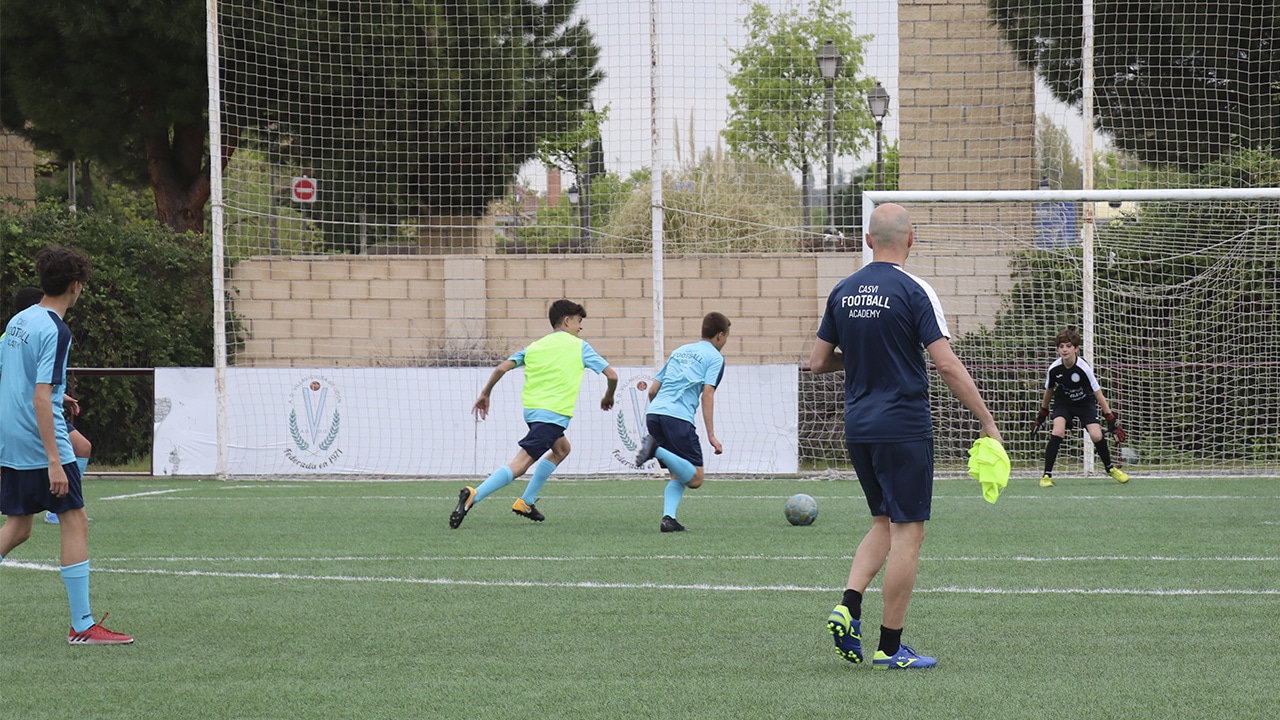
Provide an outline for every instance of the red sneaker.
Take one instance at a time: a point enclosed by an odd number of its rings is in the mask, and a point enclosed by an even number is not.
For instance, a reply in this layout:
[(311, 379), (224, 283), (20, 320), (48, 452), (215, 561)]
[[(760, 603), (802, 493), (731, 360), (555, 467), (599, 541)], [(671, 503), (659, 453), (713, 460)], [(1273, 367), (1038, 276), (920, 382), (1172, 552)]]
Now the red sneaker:
[[(112, 631), (106, 628), (99, 622), (81, 632), (77, 632), (72, 628), (69, 633), (68, 642), (73, 645), (95, 645), (130, 644), (134, 642), (134, 637)], [(107, 618), (107, 613), (103, 613), (103, 621)]]

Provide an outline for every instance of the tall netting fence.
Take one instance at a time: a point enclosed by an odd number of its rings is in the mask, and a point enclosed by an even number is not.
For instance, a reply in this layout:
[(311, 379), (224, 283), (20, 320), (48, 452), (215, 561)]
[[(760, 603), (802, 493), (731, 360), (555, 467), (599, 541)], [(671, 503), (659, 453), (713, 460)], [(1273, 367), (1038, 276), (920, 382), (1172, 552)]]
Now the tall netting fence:
[[(676, 3), (665, 0), (278, 1), (209, 0), (215, 106), (212, 144), (227, 162), (215, 175), (226, 369), (308, 369), (246, 390), (260, 407), (232, 403), (230, 425), (268, 436), (277, 423), (266, 407), (289, 405), (284, 444), (310, 454), (297, 467), (329, 464), (354, 419), (306, 404), (350, 381), (319, 369), (367, 370), (358, 386), (390, 407), (369, 434), (384, 436), (428, 407), (432, 432), (454, 437), (481, 432), (465, 420), (444, 419), (437, 403), (468, 406), (477, 380), (456, 381), (447, 393), (423, 390), (414, 369), (486, 369), (546, 331), (545, 305), (560, 295), (584, 301), (592, 345), (619, 367), (650, 368), (679, 343), (696, 337), (700, 315), (716, 309), (735, 319), (730, 366), (794, 366), (795, 385), (759, 389), (760, 406), (798, 408), (793, 420), (769, 419), (801, 470), (845, 468), (839, 435), (838, 385), (803, 371), (823, 300), (832, 283), (862, 262), (863, 190), (1269, 187), (1280, 177), (1272, 148), (1272, 13), (1219, 6), (1188, 12), (1131, 4), (1099, 5), (1088, 23), (1080, 3), (986, 0), (857, 3), (847, 0)], [(1031, 405), (1054, 325), (1080, 324), (1080, 280), (1067, 280), (1090, 205), (921, 208), (920, 274), (946, 287), (958, 346), (980, 377), (991, 378), (1001, 422), (1013, 428)], [(1137, 398), (1169, 362), (1199, 368), (1203, 382), (1232, 360), (1173, 358), (1155, 338), (1169, 326), (1153, 319), (1124, 332), (1102, 319), (1156, 302), (1115, 299), (1162, 295), (1154, 275), (1142, 291), (1109, 286), (1098, 276), (1094, 351), (1135, 431), (1127, 459), (1231, 469), (1259, 466), (1258, 452), (1176, 453)], [(1114, 251), (1115, 262), (1134, 271), (1158, 267), (1154, 257), (1204, 258), (1211, 250), (1176, 249), (1196, 236), (1151, 232)], [(939, 396), (940, 455), (951, 463), (974, 430)], [(1129, 202), (1096, 205), (1100, 269), (1115, 221), (1154, 211)], [(1062, 280), (1043, 309), (1023, 306), (1030, 272)], [(389, 471), (409, 474), (426, 465), (411, 453), (450, 453), (406, 442), (407, 458)], [(750, 444), (767, 471), (773, 441)], [(634, 434), (637, 419), (621, 416), (609, 422)], [(1006, 338), (1014, 317), (1022, 324), (1018, 342)], [(1267, 417), (1258, 407), (1231, 422)], [(1191, 293), (1169, 301), (1208, 303)], [(440, 471), (472, 472), (475, 461)]]

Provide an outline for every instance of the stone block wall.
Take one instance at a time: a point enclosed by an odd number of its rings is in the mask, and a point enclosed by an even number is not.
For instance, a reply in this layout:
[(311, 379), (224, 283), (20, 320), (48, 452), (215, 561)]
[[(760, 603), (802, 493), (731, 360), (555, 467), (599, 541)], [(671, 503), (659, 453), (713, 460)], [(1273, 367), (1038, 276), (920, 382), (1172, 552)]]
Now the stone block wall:
[[(491, 256), (391, 256), (265, 257), (240, 261), (228, 283), (235, 313), (248, 335), (244, 347), (232, 354), (234, 364), (254, 366), (417, 366), (451, 364), (491, 365), (550, 330), (546, 313), (550, 302), (564, 296), (582, 303), (588, 312), (583, 335), (608, 361), (620, 365), (653, 365), (655, 353), (652, 260), (644, 255)], [(717, 254), (668, 257), (664, 264), (664, 353), (699, 337), (702, 315), (713, 310), (727, 314), (733, 324), (726, 356), (730, 364), (806, 363), (827, 294), (837, 281), (859, 268), (860, 254), (831, 254)], [(907, 269), (931, 282), (939, 292), (954, 335), (990, 322), (1000, 299), (991, 295), (991, 285), (1008, 282), (1002, 260), (954, 259), (952, 250), (931, 254), (922, 242), (912, 256)]]
[(1032, 71), (1018, 65), (1013, 54), (1006, 49), (990, 19), (985, 0), (899, 0), (899, 67), (900, 187), (904, 190), (967, 190), (1034, 189), (1038, 180), (1034, 144), (1035, 107)]
[(15, 134), (0, 131), (0, 199), (13, 199), (24, 205), (32, 205), (35, 200), (35, 156), (31, 146), (26, 140)]

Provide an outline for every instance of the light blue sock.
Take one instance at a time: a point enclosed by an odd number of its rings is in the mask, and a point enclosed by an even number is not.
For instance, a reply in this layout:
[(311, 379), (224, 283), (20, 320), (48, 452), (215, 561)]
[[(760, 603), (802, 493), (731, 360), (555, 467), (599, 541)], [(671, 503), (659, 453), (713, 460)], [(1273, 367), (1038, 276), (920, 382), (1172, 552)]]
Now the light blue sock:
[(664, 516), (668, 516), (674, 519), (680, 502), (685, 490), (685, 485), (672, 478), (667, 484), (664, 493)]
[(547, 459), (542, 459), (538, 464), (526, 489), (522, 496), (522, 500), (527, 504), (531, 506), (536, 502), (541, 489), (547, 480), (557, 468), (556, 464)]
[(0, 555), (0, 563), (2, 563), (4, 559), (4, 556), (2, 555)]
[(73, 631), (82, 632), (95, 624), (90, 608), (89, 595), (89, 560), (60, 568), (70, 607)]
[(686, 484), (692, 480), (696, 474), (696, 469), (691, 462), (676, 455), (668, 450), (659, 447), (654, 456), (661, 461), (674, 475), (682, 484)]
[(509, 467), (504, 465), (493, 472), (476, 490), (475, 497), (472, 504), (479, 502), (490, 494), (500, 489), (513, 482), (514, 478), (513, 473)]
[(85, 457), (76, 457), (76, 464), (78, 465), (82, 478), (83, 478), (89, 463), (89, 458)]

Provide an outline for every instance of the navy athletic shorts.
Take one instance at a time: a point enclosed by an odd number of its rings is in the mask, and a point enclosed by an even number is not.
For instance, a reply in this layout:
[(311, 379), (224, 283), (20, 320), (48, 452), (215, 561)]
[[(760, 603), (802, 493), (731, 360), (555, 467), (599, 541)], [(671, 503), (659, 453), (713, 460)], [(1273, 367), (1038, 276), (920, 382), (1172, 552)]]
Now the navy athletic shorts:
[(895, 523), (926, 521), (930, 518), (934, 471), (933, 438), (893, 443), (846, 443), (847, 450), (865, 495), (872, 516), (887, 516)]
[(75, 462), (62, 466), (68, 480), (68, 494), (60, 499), (50, 492), (48, 469), (19, 470), (0, 466), (0, 514), (7, 516), (31, 515), (46, 510), (57, 513), (84, 507), (80, 468)]
[(682, 419), (660, 414), (647, 414), (646, 419), (647, 433), (657, 439), (658, 447), (663, 448), (688, 461), (695, 467), (703, 467), (702, 447), (694, 424)]
[(525, 437), (519, 441), (519, 446), (532, 458), (536, 460), (550, 450), (557, 440), (564, 436), (566, 428), (555, 423), (533, 422), (528, 424), (529, 430)]

